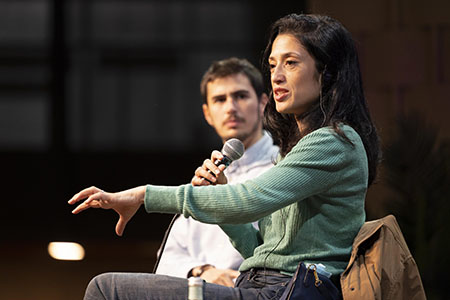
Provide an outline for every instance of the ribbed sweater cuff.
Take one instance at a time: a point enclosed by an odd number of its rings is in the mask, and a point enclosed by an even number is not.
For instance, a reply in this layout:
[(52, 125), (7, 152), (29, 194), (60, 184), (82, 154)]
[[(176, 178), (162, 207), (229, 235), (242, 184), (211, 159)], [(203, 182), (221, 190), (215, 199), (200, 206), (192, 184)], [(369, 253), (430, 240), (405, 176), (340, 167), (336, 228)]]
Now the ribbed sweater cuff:
[(178, 203), (176, 195), (177, 195), (177, 190), (181, 187), (167, 186), (159, 186), (147, 185), (144, 200), (144, 204), (145, 210), (149, 213), (153, 212), (166, 213), (181, 213), (182, 209)]

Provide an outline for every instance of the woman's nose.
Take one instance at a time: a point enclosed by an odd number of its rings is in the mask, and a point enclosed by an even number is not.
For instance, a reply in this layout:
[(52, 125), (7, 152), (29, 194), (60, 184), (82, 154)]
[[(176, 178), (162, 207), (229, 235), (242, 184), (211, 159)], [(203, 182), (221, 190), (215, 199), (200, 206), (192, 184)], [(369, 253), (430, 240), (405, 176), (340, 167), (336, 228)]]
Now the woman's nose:
[(271, 81), (274, 83), (280, 83), (284, 81), (285, 79), (285, 77), (280, 67), (278, 67), (278, 66), (274, 68), (271, 75)]

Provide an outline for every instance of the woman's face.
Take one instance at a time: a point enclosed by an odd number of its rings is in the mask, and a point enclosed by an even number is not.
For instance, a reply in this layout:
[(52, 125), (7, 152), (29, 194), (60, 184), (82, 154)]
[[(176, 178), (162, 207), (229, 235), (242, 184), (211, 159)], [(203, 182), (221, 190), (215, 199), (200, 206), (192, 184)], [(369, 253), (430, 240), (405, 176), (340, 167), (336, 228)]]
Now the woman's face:
[(300, 115), (308, 110), (314, 102), (318, 100), (320, 91), (319, 77), (315, 66), (315, 62), (313, 58), (293, 35), (289, 34), (279, 34), (273, 42), (271, 53), (268, 60), (270, 68), (272, 89), (277, 111), (281, 113)]

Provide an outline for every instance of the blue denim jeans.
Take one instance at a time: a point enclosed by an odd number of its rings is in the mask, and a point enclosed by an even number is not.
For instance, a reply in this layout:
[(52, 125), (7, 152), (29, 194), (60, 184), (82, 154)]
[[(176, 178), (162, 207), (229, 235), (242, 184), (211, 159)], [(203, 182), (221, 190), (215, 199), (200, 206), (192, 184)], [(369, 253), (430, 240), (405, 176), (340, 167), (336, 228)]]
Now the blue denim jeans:
[[(118, 300), (132, 299), (165, 300), (186, 300), (188, 293), (188, 279), (167, 276), (143, 273), (106, 273), (97, 276), (92, 279), (87, 288), (84, 299), (87, 300), (99, 299)], [(204, 300), (261, 300), (278, 299), (283, 292), (291, 277), (280, 273), (276, 271), (266, 270), (252, 270), (244, 272), (237, 278), (235, 287), (226, 287), (215, 284), (205, 283), (203, 288)]]

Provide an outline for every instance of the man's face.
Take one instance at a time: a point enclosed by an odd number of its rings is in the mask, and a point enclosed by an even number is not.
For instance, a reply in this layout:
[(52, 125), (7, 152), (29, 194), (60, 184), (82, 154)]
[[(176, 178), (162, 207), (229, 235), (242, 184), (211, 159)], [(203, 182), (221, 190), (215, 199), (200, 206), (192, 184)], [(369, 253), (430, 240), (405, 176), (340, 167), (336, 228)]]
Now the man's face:
[(203, 104), (203, 110), (205, 118), (210, 125), (214, 128), (219, 136), (225, 141), (231, 138), (237, 138), (241, 140), (247, 148), (259, 139), (262, 133), (262, 115), (268, 97), (264, 95), (259, 102), (255, 92), (248, 78), (241, 73), (233, 75), (216, 79), (207, 83), (207, 104)]

